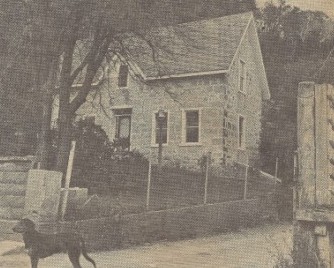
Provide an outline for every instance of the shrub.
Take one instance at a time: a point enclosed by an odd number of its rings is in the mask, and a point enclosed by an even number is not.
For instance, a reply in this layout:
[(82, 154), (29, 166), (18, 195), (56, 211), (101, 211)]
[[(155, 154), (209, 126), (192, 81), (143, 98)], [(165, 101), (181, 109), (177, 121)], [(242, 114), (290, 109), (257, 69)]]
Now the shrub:
[[(111, 193), (118, 194), (124, 190), (130, 182), (134, 183), (138, 182), (136, 175), (141, 173), (132, 170), (139, 167), (145, 168), (149, 163), (142, 155), (135, 151), (128, 151), (124, 143), (128, 141), (117, 140), (111, 141), (101, 126), (95, 124), (92, 120), (86, 119), (80, 119), (73, 124), (73, 134), (72, 139), (76, 141), (76, 145), (71, 182), (71, 187), (83, 187), (87, 188), (91, 191), (95, 189), (98, 193), (103, 190), (106, 193)], [(57, 148), (56, 140), (58, 129), (53, 129), (53, 151), (55, 152)], [(55, 153), (52, 154), (51, 162), (55, 163)]]

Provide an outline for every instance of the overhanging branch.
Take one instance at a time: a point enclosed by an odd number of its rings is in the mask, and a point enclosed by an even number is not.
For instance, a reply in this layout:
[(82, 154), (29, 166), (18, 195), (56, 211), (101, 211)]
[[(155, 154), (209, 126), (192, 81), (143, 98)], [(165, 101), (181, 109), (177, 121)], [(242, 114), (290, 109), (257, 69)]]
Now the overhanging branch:
[(101, 64), (108, 50), (109, 45), (111, 41), (111, 35), (109, 32), (106, 36), (106, 37), (104, 42), (98, 51), (96, 56), (94, 60), (87, 64), (87, 70), (83, 84), (81, 88), (75, 98), (71, 101), (70, 106), (70, 113), (75, 113), (78, 108), (85, 102), (88, 95), (91, 89), (92, 83), (97, 71)]

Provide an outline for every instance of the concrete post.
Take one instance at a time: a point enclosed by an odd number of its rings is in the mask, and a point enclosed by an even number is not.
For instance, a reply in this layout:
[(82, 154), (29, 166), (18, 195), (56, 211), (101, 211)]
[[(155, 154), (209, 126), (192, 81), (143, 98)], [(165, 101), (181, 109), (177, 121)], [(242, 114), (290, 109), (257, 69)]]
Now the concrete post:
[(61, 172), (42, 170), (30, 170), (28, 174), (27, 187), (26, 191), (24, 213), (28, 215), (35, 211), (39, 214), (39, 217), (42, 222), (52, 222), (58, 220), (58, 214), (60, 198), (61, 188), (62, 173)]

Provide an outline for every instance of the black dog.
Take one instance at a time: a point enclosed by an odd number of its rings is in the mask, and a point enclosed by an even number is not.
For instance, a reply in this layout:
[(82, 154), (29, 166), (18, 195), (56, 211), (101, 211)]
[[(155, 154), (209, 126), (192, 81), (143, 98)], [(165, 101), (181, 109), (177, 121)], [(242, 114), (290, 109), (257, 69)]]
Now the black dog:
[(18, 233), (22, 233), (25, 246), (31, 259), (31, 268), (37, 268), (38, 262), (40, 258), (45, 258), (52, 255), (56, 253), (67, 252), (70, 260), (74, 268), (81, 268), (79, 261), (79, 258), (82, 252), (84, 257), (96, 267), (94, 260), (89, 257), (86, 250), (84, 242), (82, 238), (79, 234), (75, 233), (68, 233), (46, 234), (41, 233), (36, 231), (34, 222), (31, 220), (26, 218), (19, 221), (13, 229), (14, 232)]

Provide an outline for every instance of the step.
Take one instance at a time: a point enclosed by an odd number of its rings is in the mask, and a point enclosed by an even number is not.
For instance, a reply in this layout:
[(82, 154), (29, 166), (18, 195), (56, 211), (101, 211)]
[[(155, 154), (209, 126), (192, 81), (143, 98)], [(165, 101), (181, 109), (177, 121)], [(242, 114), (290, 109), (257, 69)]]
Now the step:
[(6, 207), (19, 208), (23, 208), (25, 204), (25, 196), (19, 195), (21, 196), (9, 195), (3, 195), (5, 196), (0, 196), (0, 207)]
[(10, 195), (21, 196), (19, 195), (23, 196), (25, 195), (26, 187), (26, 185), (22, 184), (16, 184), (8, 183), (10, 184), (4, 183), (0, 183), (0, 196)]
[(0, 170), (7, 171), (14, 171), (12, 170), (19, 171), (26, 171), (32, 168), (32, 161), (36, 160), (34, 159), (36, 158), (31, 156), (25, 157), (10, 156), (8, 157), (0, 157)]
[(17, 220), (8, 220), (0, 219), (0, 240), (7, 240), (18, 241), (22, 241), (22, 235), (13, 232), (12, 229), (17, 223)]
[(0, 171), (23, 171), (27, 172), (30, 168), (31, 170), (31, 164), (24, 163), (17, 165), (13, 163), (1, 163), (1, 160), (0, 162)]
[(24, 214), (24, 208), (20, 208), (4, 207), (0, 207), (0, 219), (13, 220), (17, 220), (22, 218)]
[(22, 184), (26, 184), (27, 182), (28, 173), (27, 172), (23, 172), (15, 171), (17, 172), (4, 171), (0, 171), (0, 183), (9, 183)]

